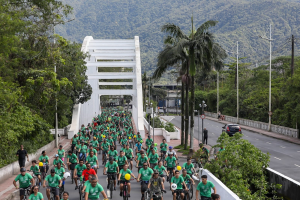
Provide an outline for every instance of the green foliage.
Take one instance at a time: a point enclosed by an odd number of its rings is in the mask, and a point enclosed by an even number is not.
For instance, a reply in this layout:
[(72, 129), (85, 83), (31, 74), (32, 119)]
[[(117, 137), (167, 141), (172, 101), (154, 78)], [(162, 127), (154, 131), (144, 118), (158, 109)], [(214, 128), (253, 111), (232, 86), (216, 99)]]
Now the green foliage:
[(174, 124), (173, 124), (169, 122), (168, 121), (165, 125), (165, 127), (164, 127), (166, 131), (171, 132), (175, 132), (175, 129)]
[(214, 160), (210, 163), (205, 164), (205, 168), (211, 172), (236, 194), (242, 199), (248, 200), (253, 199), (268, 199), (266, 196), (268, 193), (269, 186), (265, 172), (265, 170), (268, 166), (270, 159), (269, 154), (264, 153), (253, 145), (247, 140), (241, 139), (242, 135), (240, 134), (236, 134), (232, 137), (229, 137), (227, 133), (222, 133), (216, 142), (220, 143), (214, 147), (219, 147), (223, 146), (225, 149), (224, 151), (218, 153), (218, 159)]

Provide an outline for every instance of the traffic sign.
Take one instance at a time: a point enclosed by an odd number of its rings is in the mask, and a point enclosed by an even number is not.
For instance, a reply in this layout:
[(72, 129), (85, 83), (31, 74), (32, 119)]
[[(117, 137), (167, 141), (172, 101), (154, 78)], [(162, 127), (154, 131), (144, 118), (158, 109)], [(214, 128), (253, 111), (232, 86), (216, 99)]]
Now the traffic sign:
[(272, 112), (270, 111), (268, 113), (270, 117), (272, 114)]
[(200, 117), (201, 119), (205, 119), (205, 115), (203, 113)]

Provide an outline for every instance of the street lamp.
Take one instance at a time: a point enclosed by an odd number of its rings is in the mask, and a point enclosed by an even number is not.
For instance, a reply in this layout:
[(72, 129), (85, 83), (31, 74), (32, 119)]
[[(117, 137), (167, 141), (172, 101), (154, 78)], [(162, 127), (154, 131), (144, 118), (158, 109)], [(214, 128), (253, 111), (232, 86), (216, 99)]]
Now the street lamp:
[[(153, 128), (152, 126), (153, 130), (153, 145), (154, 143), (154, 111), (152, 103), (151, 102), (152, 111), (153, 117), (152, 115), (153, 121)], [(150, 133), (149, 134), (150, 136)]]
[[(204, 113), (204, 108), (208, 106), (206, 105), (204, 100), (203, 99), (202, 104), (199, 104), (199, 107), (202, 108), (202, 116)], [(203, 126), (204, 128), (203, 124), (204, 122), (203, 121), (203, 117), (202, 120), (202, 144), (204, 139), (203, 136)], [(199, 139), (199, 133), (198, 135), (198, 141)]]
[(268, 38), (260, 36), (259, 37), (266, 40), (270, 42), (270, 59), (269, 74), (269, 110), (268, 115), (269, 113), (269, 118), (268, 131), (272, 130), (271, 129), (271, 114), (272, 116), (271, 107), (271, 68), (272, 52), (272, 41), (275, 39), (272, 39), (271, 30), (271, 23), (270, 25), (270, 38)]

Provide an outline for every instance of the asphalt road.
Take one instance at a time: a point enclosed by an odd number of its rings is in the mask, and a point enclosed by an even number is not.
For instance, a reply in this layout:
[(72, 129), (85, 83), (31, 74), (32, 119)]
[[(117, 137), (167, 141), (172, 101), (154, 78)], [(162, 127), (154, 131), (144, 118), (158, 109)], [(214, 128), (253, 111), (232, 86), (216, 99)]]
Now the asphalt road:
[[(65, 191), (68, 191), (70, 195), (68, 200), (78, 200), (79, 198), (79, 194), (78, 190), (75, 190), (75, 183), (71, 185), (71, 180), (69, 177), (66, 181), (65, 186)], [(140, 183), (135, 180), (131, 180), (131, 197), (128, 199), (137, 200), (141, 200)], [(97, 173), (99, 180), (98, 182), (101, 184), (105, 191), (106, 193), (107, 189), (107, 185), (106, 180), (107, 176), (103, 175), (103, 171), (104, 165), (103, 167), (101, 158), (102, 159), (101, 154), (99, 155), (98, 153), (98, 159), (100, 166), (100, 168)], [(163, 194), (165, 200), (167, 199), (169, 200), (173, 198), (169, 187), (169, 183), (165, 182), (164, 186), (165, 186), (167, 193)], [(114, 200), (118, 200), (122, 199), (119, 194), (120, 192), (119, 187), (117, 184), (116, 191), (113, 191), (112, 199)], [(40, 187), (40, 193), (41, 191), (44, 197), (44, 200), (47, 200), (46, 192), (46, 188)], [(133, 161), (134, 166), (133, 167), (133, 172), (136, 177), (138, 176), (138, 171), (136, 167), (135, 169), (135, 161)], [(187, 161), (184, 159), (179, 159), (179, 163), (182, 167), (182, 164)], [(100, 193), (100, 199), (103, 199), (103, 197)], [(120, 146), (118, 146), (118, 153), (120, 150)], [(194, 186), (194, 192), (196, 188)]]
[[(269, 167), (295, 180), (300, 182), (300, 146), (296, 144), (291, 143), (278, 139), (273, 138), (246, 130), (242, 130), (243, 134), (244, 134), (243, 138), (246, 139), (263, 152), (265, 153), (269, 152), (270, 156), (270, 160)], [(224, 124), (209, 120), (204, 118), (204, 126), (208, 131), (208, 144), (212, 146), (216, 144), (217, 139), (220, 135), (222, 131), (222, 127)], [(201, 139), (202, 123), (201, 118), (199, 121), (200, 123), (198, 125), (198, 116), (195, 116), (195, 120), (194, 137), (198, 139), (198, 133), (200, 128), (200, 137)], [(171, 122), (176, 126), (181, 128), (181, 117), (175, 115)]]

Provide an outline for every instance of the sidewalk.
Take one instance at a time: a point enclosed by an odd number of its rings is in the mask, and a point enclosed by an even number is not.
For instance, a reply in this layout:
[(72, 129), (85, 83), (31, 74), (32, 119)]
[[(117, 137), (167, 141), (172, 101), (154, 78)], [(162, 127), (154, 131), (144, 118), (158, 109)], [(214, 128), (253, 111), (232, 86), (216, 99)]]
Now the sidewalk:
[[(0, 193), (1, 199), (6, 200), (15, 198), (14, 197), (14, 196), (19, 198), (19, 190), (17, 189), (13, 186), (13, 181), (17, 175), (18, 174), (14, 175), (5, 181), (1, 183), (0, 184)], [(59, 145), (63, 145), (63, 149), (67, 152), (70, 146), (70, 141), (72, 140), (67, 139), (67, 136), (62, 136), (59, 142)], [(58, 148), (55, 148), (50, 151), (46, 152), (48, 156), (50, 161), (49, 162), (50, 166), (52, 165), (54, 158), (54, 157), (57, 152)], [(28, 167), (25, 168), (28, 170), (29, 170), (31, 165)], [(31, 160), (28, 161), (31, 162)]]
[[(242, 131), (243, 129), (258, 133), (264, 135), (278, 139), (285, 140), (285, 141), (300, 145), (300, 139), (295, 138), (284, 135), (283, 135), (276, 133), (263, 130), (247, 126), (243, 125), (238, 125), (241, 127)], [(210, 119), (209, 120), (225, 124), (232, 124), (232, 122), (224, 121), (218, 121), (218, 119), (206, 116), (206, 119)]]
[[(154, 138), (154, 143), (157, 143), (158, 153), (160, 150), (159, 144), (160, 146), (160, 144), (164, 138), (162, 135), (155, 135)], [(168, 146), (172, 146), (173, 148), (181, 144), (181, 140), (180, 139), (178, 140), (170, 140), (170, 142), (168, 142)], [(199, 150), (199, 142), (195, 137), (193, 140), (193, 150), (195, 151)], [(187, 158), (187, 155), (182, 155), (184, 154), (180, 152), (176, 152), (180, 149), (173, 149), (175, 150), (178, 157), (181, 158)], [(148, 135), (148, 132), (145, 126), (145, 137), (144, 141), (145, 141)], [(209, 151), (211, 150), (211, 146), (207, 145), (205, 145), (203, 146), (209, 150)], [(188, 139), (188, 144), (190, 144), (190, 135)], [(176, 127), (178, 129), (181, 131), (180, 128)], [(152, 135), (151, 136), (152, 138)]]

